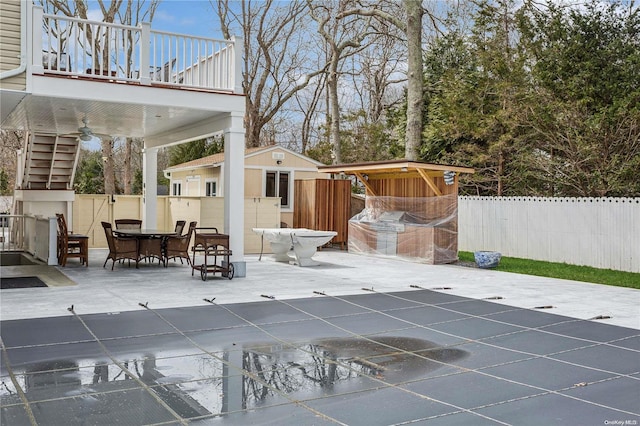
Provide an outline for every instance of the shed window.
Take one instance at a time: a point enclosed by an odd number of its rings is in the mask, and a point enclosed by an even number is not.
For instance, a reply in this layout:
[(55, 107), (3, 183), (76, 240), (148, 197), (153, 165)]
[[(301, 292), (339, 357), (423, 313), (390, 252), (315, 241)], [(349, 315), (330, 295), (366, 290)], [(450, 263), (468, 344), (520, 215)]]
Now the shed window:
[(266, 172), (265, 189), (265, 196), (270, 197), (281, 197), (281, 207), (285, 208), (289, 208), (290, 205), (289, 200), (289, 189), (290, 173), (288, 172), (268, 171)]
[(212, 181), (207, 181), (205, 182), (205, 186), (206, 196), (210, 197), (214, 197), (217, 196), (217, 181), (211, 180)]
[(180, 181), (177, 181), (172, 183), (172, 195), (175, 196), (179, 196), (181, 195), (181, 191), (182, 185)]

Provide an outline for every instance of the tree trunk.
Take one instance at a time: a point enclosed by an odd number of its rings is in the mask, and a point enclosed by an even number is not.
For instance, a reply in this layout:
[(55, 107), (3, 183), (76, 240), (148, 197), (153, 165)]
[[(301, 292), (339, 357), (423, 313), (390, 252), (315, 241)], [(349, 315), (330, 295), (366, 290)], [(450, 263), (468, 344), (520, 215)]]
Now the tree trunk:
[(132, 138), (126, 138), (125, 141), (124, 164), (124, 174), (123, 178), (124, 194), (127, 195), (131, 195), (132, 191), (132, 179), (133, 175), (132, 168)]
[(247, 148), (257, 147), (261, 146), (261, 138), (262, 126), (259, 122), (260, 118), (259, 113), (255, 108), (251, 107), (251, 109), (247, 109), (245, 113), (245, 143)]
[(403, 0), (404, 5), (407, 17), (407, 25), (406, 29), (408, 53), (407, 92), (407, 110), (406, 131), (405, 156), (407, 160), (417, 160), (422, 137), (423, 80), (422, 47), (422, 23), (423, 9), (420, 2), (415, 0)]
[(341, 164), (341, 152), (340, 129), (340, 111), (338, 101), (338, 77), (337, 73), (338, 59), (338, 54), (334, 53), (333, 55), (328, 82), (331, 124), (330, 134), (331, 144), (331, 150), (332, 164)]
[(101, 140), (102, 155), (104, 168), (104, 180), (105, 194), (115, 194), (115, 177), (113, 155), (113, 139), (109, 137), (106, 137)]

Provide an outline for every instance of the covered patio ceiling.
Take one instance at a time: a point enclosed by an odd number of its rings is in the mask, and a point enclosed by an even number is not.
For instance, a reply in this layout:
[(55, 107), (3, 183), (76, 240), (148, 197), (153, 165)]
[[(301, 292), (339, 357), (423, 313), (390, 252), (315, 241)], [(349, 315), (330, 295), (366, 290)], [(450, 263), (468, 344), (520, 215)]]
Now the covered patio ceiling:
[[(125, 84), (118, 84), (45, 77), (33, 78), (42, 79), (57, 87), (53, 90), (37, 90), (38, 95), (29, 94), (18, 96), (2, 96), (2, 129), (24, 130), (39, 133), (66, 135), (78, 134), (78, 128), (83, 126), (82, 120), (86, 117), (88, 126), (96, 136), (116, 136), (144, 138), (146, 147), (157, 147), (175, 144), (211, 135), (217, 123), (235, 109), (242, 111), (245, 97), (229, 94), (181, 90)], [(60, 97), (61, 92), (68, 96)]]

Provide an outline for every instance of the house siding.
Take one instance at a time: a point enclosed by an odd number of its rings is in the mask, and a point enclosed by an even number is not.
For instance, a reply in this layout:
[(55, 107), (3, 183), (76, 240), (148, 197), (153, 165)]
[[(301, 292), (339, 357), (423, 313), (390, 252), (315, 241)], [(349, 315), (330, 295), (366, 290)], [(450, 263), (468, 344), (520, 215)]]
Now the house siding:
[[(210, 179), (217, 179), (220, 183), (220, 167), (214, 168), (202, 168), (190, 170), (174, 171), (171, 172), (171, 182), (178, 181), (178, 180), (182, 182), (183, 195), (188, 196), (205, 196), (206, 181)], [(199, 178), (199, 183), (195, 180), (190, 181), (188, 186), (187, 183), (187, 177), (194, 178)], [(219, 186), (218, 190), (220, 195), (221, 188)]]
[[(21, 27), (21, 0), (1, 0), (0, 5), (0, 73), (18, 68), (20, 65), (20, 49), (22, 32)], [(26, 90), (26, 73), (23, 73), (0, 81), (0, 85), (3, 89), (23, 91)]]
[(259, 169), (245, 169), (245, 197), (259, 197), (263, 196), (263, 171)]
[[(277, 168), (316, 169), (317, 165), (313, 162), (302, 157), (290, 153), (284, 150), (279, 149), (275, 149), (264, 152), (260, 152), (256, 154), (249, 155), (245, 160), (245, 166), (255, 166), (268, 168), (272, 166)], [(277, 164), (278, 160), (273, 158), (274, 153), (282, 154), (285, 157), (281, 160), (281, 164)]]
[[(290, 191), (289, 195), (290, 207), (281, 209), (277, 222), (271, 216), (265, 219), (270, 226), (261, 225), (253, 227), (274, 227), (284, 223), (289, 227), (293, 226), (294, 199), (295, 195), (294, 181), (301, 179), (327, 179), (330, 175), (317, 172), (317, 163), (298, 154), (277, 147), (265, 151), (249, 152), (245, 157), (245, 167), (244, 194), (247, 200), (265, 197), (265, 177), (267, 171), (286, 172), (290, 174)], [(224, 196), (222, 189), (221, 167), (208, 166), (189, 169), (171, 171), (171, 182), (178, 180), (182, 181), (182, 195), (190, 197), (205, 196), (205, 187), (207, 179), (218, 179), (218, 194)], [(195, 181), (187, 182), (187, 177), (194, 177), (199, 176), (199, 193), (195, 188)], [(262, 214), (262, 212), (256, 212), (247, 214)], [(219, 160), (210, 159), (214, 162)], [(277, 154), (275, 159), (273, 153)]]

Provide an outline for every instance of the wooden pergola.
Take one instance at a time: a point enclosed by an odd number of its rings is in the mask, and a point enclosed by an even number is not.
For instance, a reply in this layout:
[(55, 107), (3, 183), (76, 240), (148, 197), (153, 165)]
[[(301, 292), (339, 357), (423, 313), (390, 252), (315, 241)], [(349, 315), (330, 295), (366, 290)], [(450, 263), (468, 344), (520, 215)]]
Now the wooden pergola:
[[(323, 166), (318, 167), (319, 172), (329, 173), (336, 175), (353, 175), (363, 184), (366, 190), (366, 195), (375, 196), (437, 196), (457, 194), (458, 184), (458, 174), (463, 173), (474, 173), (475, 169), (464, 167), (434, 164), (404, 160), (393, 160), (389, 161), (373, 162)], [(445, 175), (449, 171), (452, 181), (449, 185), (445, 180)]]
[(348, 235), (349, 250), (359, 253), (377, 255), (392, 255), (412, 261), (435, 264), (457, 261), (457, 204), (458, 176), (462, 173), (474, 173), (474, 169), (465, 167), (433, 164), (403, 160), (388, 161), (322, 166), (318, 167), (319, 172), (329, 173), (335, 177), (349, 175), (354, 176), (364, 185), (366, 193), (364, 217), (349, 220)]

